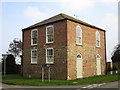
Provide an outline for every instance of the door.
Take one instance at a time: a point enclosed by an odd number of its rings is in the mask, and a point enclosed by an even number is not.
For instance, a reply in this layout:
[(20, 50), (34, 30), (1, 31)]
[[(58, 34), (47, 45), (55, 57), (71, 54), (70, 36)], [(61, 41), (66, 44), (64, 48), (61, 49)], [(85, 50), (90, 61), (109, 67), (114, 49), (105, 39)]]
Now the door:
[(82, 78), (83, 77), (82, 74), (83, 66), (82, 61), (82, 57), (83, 56), (79, 55), (77, 57), (77, 65), (76, 63), (77, 67), (77, 78)]
[(101, 62), (100, 57), (101, 56), (97, 55), (97, 63), (96, 61), (97, 65), (96, 68), (97, 66), (97, 75), (101, 75)]

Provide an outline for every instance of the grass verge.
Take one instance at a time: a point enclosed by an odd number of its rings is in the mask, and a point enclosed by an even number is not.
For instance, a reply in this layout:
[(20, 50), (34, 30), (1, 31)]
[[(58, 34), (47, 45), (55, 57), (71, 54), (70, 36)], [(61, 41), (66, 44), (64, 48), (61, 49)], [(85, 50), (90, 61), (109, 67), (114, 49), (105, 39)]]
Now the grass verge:
[(81, 79), (71, 80), (50, 80), (52, 81), (48, 82), (47, 78), (43, 83), (41, 79), (37, 78), (26, 78), (19, 75), (7, 75), (2, 77), (2, 82), (7, 83), (15, 84), (20, 85), (25, 85), (40, 86), (48, 86), (63, 85), (71, 85), (86, 84), (101, 83), (115, 81), (119, 79), (120, 79), (119, 77), (118, 79), (118, 75), (107, 75), (95, 76)]

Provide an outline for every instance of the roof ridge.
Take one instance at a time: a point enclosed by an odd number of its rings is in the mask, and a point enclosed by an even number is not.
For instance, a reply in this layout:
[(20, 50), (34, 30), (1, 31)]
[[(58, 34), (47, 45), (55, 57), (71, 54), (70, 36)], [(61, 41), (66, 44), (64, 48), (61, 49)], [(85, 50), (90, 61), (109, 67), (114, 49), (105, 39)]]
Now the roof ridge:
[(60, 13), (59, 15), (60, 15), (64, 18), (66, 18), (64, 13)]

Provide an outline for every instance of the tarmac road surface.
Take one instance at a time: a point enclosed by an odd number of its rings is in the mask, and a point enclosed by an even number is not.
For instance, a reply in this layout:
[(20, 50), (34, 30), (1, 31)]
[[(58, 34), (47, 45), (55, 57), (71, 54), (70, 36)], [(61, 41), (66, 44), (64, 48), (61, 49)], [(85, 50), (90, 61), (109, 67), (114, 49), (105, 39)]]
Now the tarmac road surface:
[(115, 81), (113, 82), (105, 83), (97, 84), (83, 85), (77, 85), (63, 86), (30, 86), (18, 85), (14, 85), (2, 84), (2, 90), (120, 90), (120, 81)]

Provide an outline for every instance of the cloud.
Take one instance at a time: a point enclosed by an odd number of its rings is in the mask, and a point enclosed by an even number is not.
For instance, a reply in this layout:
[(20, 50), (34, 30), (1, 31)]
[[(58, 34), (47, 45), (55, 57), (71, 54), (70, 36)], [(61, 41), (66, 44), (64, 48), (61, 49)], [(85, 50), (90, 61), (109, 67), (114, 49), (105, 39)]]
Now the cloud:
[(31, 6), (27, 7), (24, 11), (24, 15), (30, 18), (34, 19), (38, 19), (42, 17), (43, 15), (43, 13), (39, 11), (39, 8)]
[(108, 3), (119, 2), (119, 0), (99, 0), (102, 2)]
[(81, 11), (89, 8), (94, 6), (94, 0), (71, 0), (73, 1), (69, 0), (60, 0), (61, 5), (65, 8), (71, 10), (77, 11)]

